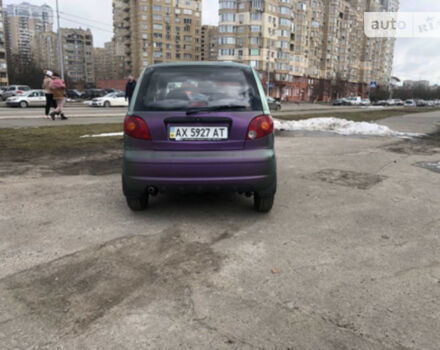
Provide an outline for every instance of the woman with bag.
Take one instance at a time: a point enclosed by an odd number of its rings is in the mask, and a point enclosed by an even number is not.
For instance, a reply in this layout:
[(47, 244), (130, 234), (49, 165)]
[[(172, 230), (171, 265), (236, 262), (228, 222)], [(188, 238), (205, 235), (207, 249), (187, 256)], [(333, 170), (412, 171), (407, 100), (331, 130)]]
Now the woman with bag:
[(44, 73), (45, 75), (42, 86), (45, 92), (46, 101), (45, 110), (45, 118), (50, 118), (49, 113), (51, 108), (57, 108), (56, 103), (54, 99), (53, 98), (53, 93), (51, 87), (53, 73), (51, 71), (45, 70)]
[(54, 112), (50, 113), (51, 119), (54, 120), (56, 115), (60, 115), (61, 120), (67, 120), (68, 118), (64, 115), (63, 110), (64, 105), (65, 101), (66, 86), (64, 82), (57, 73), (53, 73), (51, 88), (53, 92), (53, 97), (57, 104), (57, 108)]

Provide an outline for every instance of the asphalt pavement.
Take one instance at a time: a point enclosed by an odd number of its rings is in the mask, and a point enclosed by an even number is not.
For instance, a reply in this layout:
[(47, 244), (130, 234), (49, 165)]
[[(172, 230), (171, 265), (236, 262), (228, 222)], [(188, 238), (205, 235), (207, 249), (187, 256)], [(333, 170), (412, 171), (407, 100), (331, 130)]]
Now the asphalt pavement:
[[(0, 349), (308, 349), (312, 350), (371, 349), (411, 349), (438, 350), (440, 342), (440, 174), (419, 164), (440, 162), (440, 147), (417, 139), (406, 140), (388, 137), (350, 137), (327, 134), (282, 133), (276, 140), (279, 185), (274, 208), (270, 214), (262, 215), (253, 211), (250, 199), (234, 194), (202, 195), (163, 195), (152, 199), (150, 209), (141, 213), (130, 213), (122, 195), (119, 168), (90, 176), (86, 166), (102, 160), (102, 155), (86, 155), (73, 159), (42, 159), (31, 164), (14, 164), (0, 161), (0, 285)], [(440, 113), (393, 118), (380, 121), (399, 131), (432, 132), (439, 126)]]

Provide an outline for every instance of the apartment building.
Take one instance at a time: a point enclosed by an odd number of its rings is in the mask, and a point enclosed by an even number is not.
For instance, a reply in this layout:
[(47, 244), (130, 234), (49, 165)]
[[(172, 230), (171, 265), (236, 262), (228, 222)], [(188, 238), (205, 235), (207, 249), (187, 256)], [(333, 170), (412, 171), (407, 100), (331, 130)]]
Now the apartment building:
[(125, 68), (125, 56), (123, 46), (116, 43), (115, 38), (113, 40), (104, 44), (104, 48), (98, 52), (98, 57), (97, 59), (95, 50), (95, 76), (96, 80), (118, 80), (126, 78), (127, 76)]
[(201, 0), (113, 0), (113, 14), (115, 42), (119, 45), (123, 45), (125, 56), (125, 69), (127, 74), (139, 75), (144, 68), (151, 64), (174, 61), (195, 61), (200, 60), (201, 54), (201, 18), (202, 4)]
[(200, 57), (202, 61), (216, 61), (218, 54), (218, 27), (210, 25), (203, 25), (201, 29), (201, 55)]
[(125, 44), (117, 42), (115, 36), (112, 41), (113, 58), (112, 67), (112, 77), (111, 79), (117, 80), (121, 79), (125, 79), (127, 76), (126, 61), (124, 45)]
[(7, 86), (8, 84), (8, 80), (7, 63), (6, 54), (5, 35), (4, 28), (5, 30), (3, 12), (2, 0), (0, 0), (0, 87), (3, 86)]
[[(392, 72), (392, 67), (394, 56), (395, 38), (369, 38), (365, 37), (363, 43), (363, 48), (361, 66), (361, 77), (360, 79), (363, 83), (368, 84), (372, 81), (376, 81), (380, 85), (385, 86), (389, 85)], [(399, 0), (365, 0), (365, 10), (371, 12), (380, 12), (384, 11), (395, 12), (399, 10)]]
[(22, 60), (31, 60), (38, 48), (35, 39), (39, 33), (47, 32), (51, 32), (53, 27), (53, 12), (50, 6), (46, 5), (38, 6), (24, 2), (18, 5), (10, 4), (3, 9), (5, 24), (7, 55), (19, 55)]
[(72, 81), (77, 84), (92, 85), (95, 83), (95, 76), (93, 54), (93, 36), (90, 29), (85, 30), (80, 28), (79, 29), (73, 28), (60, 28), (61, 33), (64, 63), (65, 72)]
[(115, 46), (113, 40), (104, 44), (104, 48), (94, 48), (94, 58), (95, 80), (107, 80), (118, 79), (114, 73), (114, 66), (116, 63), (115, 50)]
[(391, 76), (394, 45), (394, 39), (380, 39), (368, 40), (364, 34), (363, 15), (366, 10), (384, 11), (398, 9), (399, 0), (219, 0), (219, 60), (243, 62), (256, 68), (265, 84), (269, 85), (272, 96), (290, 100), (329, 99), (337, 96), (339, 82), (345, 82), (348, 94), (366, 94), (366, 84), (373, 80), (385, 85)]
[(59, 61), (59, 55), (58, 40), (56, 32), (44, 32), (36, 34), (34, 39), (35, 43), (35, 47), (33, 57), (35, 61), (41, 68), (58, 72), (60, 68)]

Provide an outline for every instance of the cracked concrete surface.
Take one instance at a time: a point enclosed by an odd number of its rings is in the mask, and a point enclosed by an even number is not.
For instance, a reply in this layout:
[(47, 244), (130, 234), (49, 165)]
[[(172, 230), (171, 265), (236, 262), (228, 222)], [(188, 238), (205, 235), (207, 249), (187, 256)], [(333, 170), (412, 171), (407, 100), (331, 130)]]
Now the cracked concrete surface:
[[(416, 167), (412, 164), (438, 160), (438, 154), (404, 154), (387, 151), (383, 146), (398, 141), (394, 139), (337, 137), (311, 134), (298, 137), (277, 138), (279, 189), (274, 209), (268, 216), (252, 212), (250, 199), (230, 194), (213, 195), (161, 196), (153, 199), (149, 211), (133, 214), (127, 208), (121, 194), (119, 175), (42, 176), (34, 173), (0, 177), (0, 349), (378, 349), (437, 349), (440, 342), (440, 174)], [(357, 180), (381, 179), (359, 188)]]

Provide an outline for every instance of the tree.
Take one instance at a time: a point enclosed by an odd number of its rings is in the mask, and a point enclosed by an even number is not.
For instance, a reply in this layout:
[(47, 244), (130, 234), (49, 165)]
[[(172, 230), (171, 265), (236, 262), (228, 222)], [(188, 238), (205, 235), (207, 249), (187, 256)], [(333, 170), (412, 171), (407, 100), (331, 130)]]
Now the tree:
[(10, 84), (15, 84), (28, 85), (32, 88), (36, 89), (41, 88), (43, 76), (43, 72), (41, 68), (32, 60), (23, 60), (19, 55), (15, 54), (8, 55), (8, 73)]
[(389, 89), (379, 85), (376, 88), (372, 89), (371, 88), (370, 96), (370, 100), (372, 101), (385, 100), (389, 99), (390, 95), (390, 93)]

